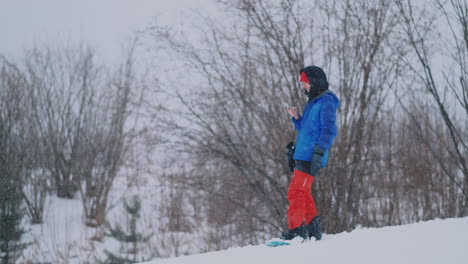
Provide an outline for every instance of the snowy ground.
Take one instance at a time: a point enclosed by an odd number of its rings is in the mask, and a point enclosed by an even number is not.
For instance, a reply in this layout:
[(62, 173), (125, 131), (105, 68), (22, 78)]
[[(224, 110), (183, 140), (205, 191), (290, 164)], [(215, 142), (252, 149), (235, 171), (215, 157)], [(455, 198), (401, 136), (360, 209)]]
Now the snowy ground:
[(271, 248), (262, 245), (228, 249), (228, 250), (155, 261), (145, 264), (165, 264), (202, 263), (206, 264), (233, 263), (239, 264), (260, 263), (276, 264), (327, 263), (365, 264), (384, 263), (398, 264), (409, 263), (422, 263), (426, 264), (433, 263), (464, 263), (468, 263), (468, 217), (455, 219), (436, 220), (401, 226), (367, 229), (359, 229), (349, 233), (342, 233), (334, 235), (325, 235), (322, 241), (316, 242), (309, 242), (301, 244)]
[[(67, 263), (71, 264), (80, 263), (97, 263), (97, 259), (104, 260), (103, 250), (106, 249), (112, 252), (119, 252), (120, 244), (114, 239), (103, 236), (104, 229), (88, 227), (83, 224), (84, 220), (82, 204), (78, 194), (74, 199), (64, 199), (58, 198), (54, 195), (48, 197), (45, 208), (44, 219), (44, 223), (39, 225), (30, 225), (27, 221), (24, 226), (28, 232), (22, 237), (24, 243), (31, 243), (23, 252), (17, 263)], [(154, 209), (158, 202), (157, 195), (156, 181), (141, 183), (139, 185), (146, 186), (145, 189), (140, 189), (134, 186), (129, 188), (129, 180), (124, 177), (116, 179), (115, 185), (109, 197), (109, 206), (114, 208), (108, 213), (107, 220), (113, 225), (118, 222), (124, 224), (128, 220), (124, 212), (121, 202), (122, 198), (131, 198), (132, 195), (138, 193), (143, 202), (143, 216), (138, 223), (138, 230), (153, 230), (152, 223), (148, 218), (154, 218), (158, 211)], [(151, 247), (157, 247), (152, 240), (144, 246), (144, 253), (148, 255), (151, 251)], [(152, 188), (153, 192), (149, 192)]]
[[(29, 225), (29, 219), (25, 218), (24, 228), (28, 231), (22, 238), (22, 242), (29, 244), (18, 260), (17, 264), (38, 263), (65, 263), (70, 264), (97, 263), (106, 259), (103, 251), (107, 250), (117, 255), (128, 249), (114, 239), (103, 235), (105, 231), (104, 227), (96, 228), (85, 226), (81, 199), (78, 193), (74, 199), (62, 199), (52, 195), (47, 198), (44, 214), (44, 223), (39, 225)], [(139, 251), (137, 259), (150, 260), (158, 256), (167, 257), (185, 255), (200, 252), (206, 248), (201, 242), (206, 231), (203, 226), (192, 232), (168, 232), (166, 225), (168, 219), (161, 210), (162, 199), (161, 189), (168, 189), (152, 174), (143, 174), (136, 178), (124, 175), (116, 179), (109, 197), (109, 211), (106, 218), (113, 226), (119, 222), (127, 233), (129, 217), (125, 213), (121, 202), (123, 198), (128, 199), (137, 193), (142, 201), (141, 217), (137, 222), (137, 231), (142, 232), (146, 235), (154, 234), (147, 243), (139, 245)]]

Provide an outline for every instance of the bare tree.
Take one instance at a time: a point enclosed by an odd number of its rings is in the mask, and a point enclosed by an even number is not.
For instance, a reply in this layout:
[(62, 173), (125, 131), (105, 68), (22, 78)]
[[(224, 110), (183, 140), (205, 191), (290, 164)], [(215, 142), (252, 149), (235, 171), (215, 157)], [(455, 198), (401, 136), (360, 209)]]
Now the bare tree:
[[(240, 217), (250, 216), (256, 219), (250, 226), (243, 226), (242, 234), (281, 229), (286, 220), (284, 217), (287, 207), (286, 195), (290, 174), (284, 161), (284, 147), (293, 137), (293, 131), (283, 103), (294, 101), (303, 106), (305, 102), (299, 99), (302, 92), (295, 80), (299, 70), (303, 65), (304, 52), (301, 31), (307, 27), (297, 17), (294, 0), (280, 4), (272, 4), (261, 1), (239, 1), (228, 4), (235, 8), (235, 14), (243, 23), (241, 28), (222, 28), (208, 22), (210, 30), (205, 43), (210, 51), (206, 53), (187, 43), (180, 42), (162, 32), (158, 32), (158, 37), (163, 37), (171, 49), (178, 51), (208, 83), (207, 89), (201, 89), (188, 95), (180, 93), (174, 94), (186, 108), (185, 112), (177, 113), (177, 117), (182, 123), (173, 123), (174, 117), (166, 123), (177, 134), (178, 138), (173, 146), (182, 152), (194, 154), (199, 164), (192, 168), (199, 171), (205, 166), (215, 169), (209, 172), (217, 176), (194, 174), (199, 176), (185, 182), (196, 188), (205, 188), (207, 180), (215, 182), (215, 186), (211, 186), (209, 196), (226, 197), (232, 202), (232, 206), (224, 206), (217, 215), (232, 215), (223, 222), (234, 222)], [(231, 187), (237, 185), (229, 195), (224, 193), (227, 186)], [(182, 124), (188, 122), (193, 125), (188, 129)], [(275, 16), (274, 12), (282, 12), (282, 17)], [(204, 162), (207, 158), (217, 165)], [(226, 173), (218, 173), (217, 168)], [(237, 187), (243, 191), (235, 191)]]
[[(42, 224), (46, 200), (47, 196), (53, 192), (54, 187), (50, 172), (44, 167), (47, 161), (47, 157), (42, 147), (41, 140), (37, 128), (31, 120), (32, 114), (30, 110), (29, 104), (25, 103), (25, 109), (24, 114), (27, 121), (20, 125), (25, 129), (24, 135), (25, 137), (24, 148), (26, 152), (25, 161), (22, 169), (23, 173), (20, 179), (23, 189), (23, 197), (26, 204), (31, 221), (32, 224)], [(26, 90), (27, 85), (23, 85), (21, 89)]]
[(130, 112), (131, 91), (134, 88), (133, 57), (131, 52), (124, 63), (119, 69), (113, 78), (81, 100), (88, 104), (82, 126), (83, 132), (77, 152), (78, 159), (73, 167), (73, 172), (80, 176), (80, 192), (83, 203), (87, 225), (98, 226), (104, 223), (108, 205), (108, 197), (120, 168), (124, 165), (125, 154), (128, 150), (130, 138), (128, 132), (127, 122)]
[(78, 190), (83, 202), (85, 223), (94, 226), (103, 224), (107, 208), (109, 192), (123, 162), (124, 155), (128, 150), (129, 129), (126, 125), (130, 114), (130, 106), (131, 92), (134, 87), (133, 56), (133, 49), (116, 73), (111, 76), (105, 67), (96, 63), (94, 51), (89, 47), (71, 48), (54, 50), (47, 47), (41, 49), (37, 48), (30, 51), (26, 60), (26, 77), (30, 94), (31, 116), (40, 146), (37, 154), (44, 158), (38, 160), (37, 173), (43, 167), (53, 178), (58, 197), (72, 198)]
[(77, 98), (86, 98), (91, 92), (99, 70), (93, 64), (93, 53), (91, 49), (53, 51), (48, 47), (40, 49), (36, 48), (28, 52), (26, 62), (26, 68), (30, 97), (30, 104), (32, 108), (32, 119), (40, 136), (42, 154), (47, 157), (44, 166), (53, 178), (58, 197), (72, 198), (78, 189), (79, 177), (71, 172), (76, 158), (77, 149), (80, 145), (81, 128), (83, 120), (83, 113), (87, 102)]
[(333, 2), (321, 2), (321, 10), (330, 22), (324, 27), (325, 34), (324, 43), (327, 47), (330, 65), (330, 81), (342, 99), (340, 108), (338, 112), (338, 135), (330, 156), (329, 167), (324, 171), (325, 176), (317, 181), (317, 189), (319, 200), (319, 209), (322, 213), (328, 231), (334, 232), (353, 229), (357, 223), (362, 221), (359, 217), (365, 209), (368, 193), (368, 184), (372, 183), (376, 168), (374, 164), (382, 157), (374, 155), (377, 150), (374, 146), (374, 142), (379, 139), (376, 128), (382, 120), (382, 114), (390, 105), (387, 101), (389, 92), (398, 77), (398, 63), (391, 51), (391, 47), (398, 44), (393, 38), (396, 22), (395, 11), (392, 7), (391, 1), (337, 1)]
[[(433, 4), (437, 7), (439, 12), (431, 16), (427, 14), (427, 10), (418, 10), (412, 2), (399, 0), (397, 3), (402, 20), (401, 27), (416, 58), (417, 63), (410, 63), (412, 72), (423, 82), (426, 93), (433, 99), (445, 126), (450, 135), (450, 142), (446, 142), (444, 150), (436, 150), (433, 143), (426, 137), (421, 137), (427, 148), (433, 155), (447, 177), (458, 186), (461, 196), (458, 200), (459, 205), (458, 216), (465, 216), (468, 212), (468, 144), (468, 136), (467, 132), (468, 124), (468, 87), (467, 82), (468, 70), (468, 4), (464, 1), (450, 1), (446, 3), (434, 0)], [(434, 34), (434, 17), (441, 16), (447, 23), (450, 33), (446, 39), (441, 35), (439, 43), (428, 40), (428, 35)], [(442, 55), (449, 55), (453, 62), (452, 66), (439, 70), (443, 73), (439, 75), (432, 61), (434, 54), (433, 45), (437, 45), (442, 51)], [(455, 161), (458, 171), (450, 170), (445, 153), (450, 155), (450, 160)], [(420, 121), (408, 111), (415, 125), (419, 128), (420, 134), (424, 133)], [(442, 76), (442, 81), (436, 78)]]
[(2, 57), (4, 72), (4, 78), (9, 80), (10, 85), (15, 84), (14, 88), (21, 97), (22, 103), (19, 119), (17, 121), (17, 125), (22, 131), (22, 146), (24, 162), (21, 165), (21, 174), (17, 181), (21, 185), (23, 200), (26, 204), (27, 210), (32, 223), (37, 224), (42, 223), (42, 219), (43, 215), (46, 196), (51, 189), (48, 173), (42, 168), (45, 163), (44, 154), (41, 148), (39, 133), (37, 133), (37, 129), (31, 121), (32, 114), (30, 105), (27, 102), (29, 97), (25, 95), (27, 88), (27, 81), (26, 76), (19, 66), (6, 58)]

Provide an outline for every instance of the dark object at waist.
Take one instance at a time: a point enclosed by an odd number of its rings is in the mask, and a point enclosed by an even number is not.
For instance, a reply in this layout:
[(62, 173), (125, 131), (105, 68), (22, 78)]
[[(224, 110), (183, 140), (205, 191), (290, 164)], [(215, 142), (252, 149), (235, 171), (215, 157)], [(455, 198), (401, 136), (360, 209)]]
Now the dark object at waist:
[(300, 171), (304, 172), (308, 174), (310, 174), (311, 161), (296, 160), (295, 161), (295, 169), (296, 169)]

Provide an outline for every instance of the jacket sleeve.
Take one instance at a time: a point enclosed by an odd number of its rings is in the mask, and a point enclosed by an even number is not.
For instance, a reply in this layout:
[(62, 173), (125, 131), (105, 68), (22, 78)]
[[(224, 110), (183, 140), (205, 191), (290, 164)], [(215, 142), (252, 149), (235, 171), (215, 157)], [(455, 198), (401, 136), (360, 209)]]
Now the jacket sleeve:
[(297, 119), (293, 117), (291, 117), (291, 119), (294, 125), (296, 130), (300, 130), (302, 121), (302, 117), (299, 113), (299, 119)]
[(336, 112), (338, 107), (338, 103), (330, 97), (326, 97), (323, 101), (320, 111), (320, 134), (318, 139), (317, 146), (318, 146), (325, 151), (329, 149), (333, 141), (337, 134), (336, 119)]

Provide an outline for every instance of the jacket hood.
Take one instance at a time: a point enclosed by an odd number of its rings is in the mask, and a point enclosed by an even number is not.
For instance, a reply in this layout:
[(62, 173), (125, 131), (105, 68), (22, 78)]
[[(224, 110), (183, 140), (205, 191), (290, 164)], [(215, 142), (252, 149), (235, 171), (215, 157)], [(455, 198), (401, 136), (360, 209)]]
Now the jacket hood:
[(335, 94), (329, 90), (328, 90), (324, 92), (324, 95), (330, 96), (333, 100), (338, 107), (340, 103), (340, 101), (337, 96), (336, 94)]
[(309, 93), (308, 92), (309, 99), (313, 99), (314, 98), (326, 90), (328, 90), (328, 83), (326, 75), (322, 69), (320, 67), (316, 66), (309, 66), (300, 70), (300, 75), (303, 71), (304, 72), (309, 80), (311, 85), (311, 89)]

